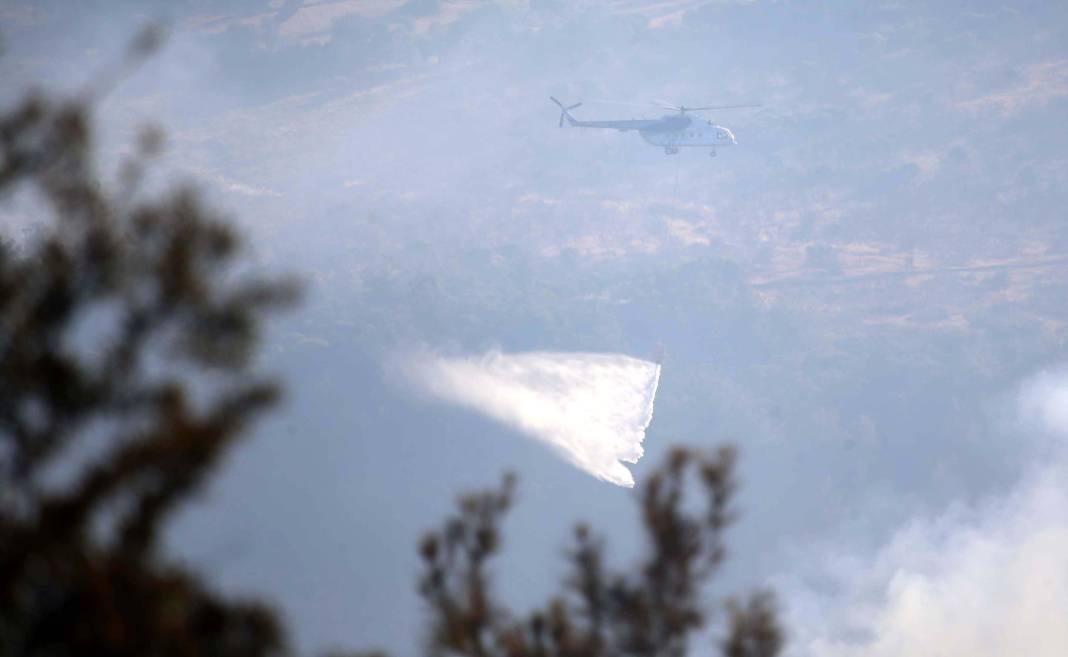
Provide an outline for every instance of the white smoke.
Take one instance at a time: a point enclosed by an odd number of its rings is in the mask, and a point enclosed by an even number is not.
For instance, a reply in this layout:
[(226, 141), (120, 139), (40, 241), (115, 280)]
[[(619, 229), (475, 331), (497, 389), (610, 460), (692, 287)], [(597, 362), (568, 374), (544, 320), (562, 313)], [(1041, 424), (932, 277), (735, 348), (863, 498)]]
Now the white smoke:
[(1017, 401), (1022, 423), (1029, 431), (1043, 433), (1061, 443), (1051, 450), (1056, 456), (1037, 464), (1008, 492), (975, 505), (957, 504), (934, 518), (917, 518), (900, 529), (876, 555), (867, 559), (830, 549), (808, 580), (828, 582), (837, 593), (785, 577), (783, 582), (794, 634), (789, 654), (811, 656), (968, 655), (972, 657), (1019, 655), (1058, 657), (1068, 654), (1068, 510), (1068, 459), (1063, 445), (1068, 437), (1068, 376), (1063, 372), (1037, 376), (1022, 385)]
[(621, 462), (636, 463), (643, 454), (642, 441), (651, 420), (660, 371), (658, 364), (618, 354), (537, 352), (506, 354), (494, 351), (477, 357), (455, 358), (421, 355), (408, 358), (401, 368), (404, 374), (422, 390), (442, 400), (470, 408), (546, 443), (574, 465), (603, 480), (622, 486), (632, 487), (635, 479)]
[(1029, 425), (1033, 425), (1040, 431), (1056, 435), (1068, 442), (1068, 370), (1064, 369), (1040, 374), (1025, 382), (1021, 388), (1019, 396), (1019, 402), (1021, 418)]

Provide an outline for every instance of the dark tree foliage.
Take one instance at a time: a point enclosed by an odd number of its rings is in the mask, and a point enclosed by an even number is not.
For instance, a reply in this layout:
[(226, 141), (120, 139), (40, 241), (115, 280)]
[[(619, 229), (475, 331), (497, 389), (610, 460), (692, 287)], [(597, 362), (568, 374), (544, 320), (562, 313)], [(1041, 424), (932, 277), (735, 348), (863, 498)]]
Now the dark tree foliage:
[[(421, 553), (425, 566), (419, 589), (432, 611), (433, 624), (429, 641), (431, 654), (482, 657), (685, 657), (692, 636), (706, 627), (709, 616), (702, 604), (704, 589), (724, 558), (723, 533), (731, 519), (735, 450), (725, 446), (712, 455), (676, 448), (664, 464), (640, 489), (642, 518), (649, 544), (648, 556), (633, 569), (611, 573), (605, 564), (604, 542), (583, 525), (575, 529), (574, 544), (568, 554), (571, 569), (563, 592), (527, 619), (516, 618), (491, 596), (486, 563), (501, 547), (500, 524), (514, 497), (514, 479), (507, 476), (500, 489), (462, 497), (459, 513), (422, 540)], [(732, 600), (727, 605), (729, 622), (720, 652), (726, 657), (772, 657), (779, 653), (783, 639), (771, 593), (759, 592), (742, 601)], [(701, 511), (686, 510), (686, 491), (700, 491)], [(689, 483), (688, 472), (697, 480)]]
[(34, 97), (0, 117), (0, 202), (26, 196), (41, 215), (34, 222), (48, 227), (35, 239), (0, 239), (0, 655), (266, 655), (284, 648), (283, 631), (271, 612), (259, 603), (227, 600), (212, 592), (194, 575), (163, 559), (158, 550), (160, 531), (177, 507), (201, 486), (252, 420), (275, 401), (277, 386), (252, 371), (258, 325), (265, 314), (293, 299), (293, 285), (235, 272), (231, 262), (239, 244), (233, 231), (187, 188), (149, 199), (138, 187), (143, 167), (160, 146), (160, 134), (146, 130), (115, 191), (107, 191), (93, 169), (90, 125), (85, 104)]

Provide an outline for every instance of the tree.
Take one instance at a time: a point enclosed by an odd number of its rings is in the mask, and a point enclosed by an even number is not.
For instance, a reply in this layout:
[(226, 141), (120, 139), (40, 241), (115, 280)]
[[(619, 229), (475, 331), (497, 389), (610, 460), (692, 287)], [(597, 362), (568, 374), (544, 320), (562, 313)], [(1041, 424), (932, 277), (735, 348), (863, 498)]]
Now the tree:
[[(575, 528), (573, 546), (568, 554), (569, 572), (562, 592), (526, 619), (518, 619), (493, 598), (486, 571), (488, 560), (500, 549), (500, 521), (512, 502), (516, 479), (507, 476), (499, 489), (461, 497), (458, 514), (448, 519), (442, 528), (427, 534), (420, 547), (425, 569), (419, 587), (432, 612), (431, 654), (479, 657), (685, 657), (691, 636), (706, 627), (708, 615), (702, 604), (704, 586), (724, 559), (723, 533), (731, 519), (735, 449), (725, 446), (711, 455), (676, 447), (665, 462), (640, 488), (642, 519), (650, 551), (636, 569), (610, 573), (605, 565), (605, 543), (584, 524)], [(728, 632), (720, 647), (724, 657), (774, 657), (782, 647), (783, 635), (776, 618), (774, 599), (769, 592), (759, 592), (745, 599), (728, 601)], [(688, 512), (685, 507), (688, 473), (693, 474), (704, 505), (700, 512)]]
[(239, 244), (234, 232), (189, 189), (179, 189), (159, 198), (143, 198), (137, 181), (160, 144), (159, 132), (146, 129), (116, 191), (104, 189), (94, 170), (90, 124), (85, 104), (36, 96), (0, 117), (0, 201), (22, 193), (41, 214), (50, 215), (51, 230), (29, 244), (10, 239), (0, 240), (0, 654), (99, 655), (264, 655), (284, 648), (284, 633), (272, 613), (260, 603), (227, 600), (210, 591), (195, 575), (161, 558), (158, 548), (160, 530), (176, 509), (202, 485), (227, 451), (242, 438), (247, 424), (276, 400), (278, 387), (255, 372), (252, 359), (261, 318), (295, 298), (295, 286), (252, 275), (236, 276), (230, 267)]

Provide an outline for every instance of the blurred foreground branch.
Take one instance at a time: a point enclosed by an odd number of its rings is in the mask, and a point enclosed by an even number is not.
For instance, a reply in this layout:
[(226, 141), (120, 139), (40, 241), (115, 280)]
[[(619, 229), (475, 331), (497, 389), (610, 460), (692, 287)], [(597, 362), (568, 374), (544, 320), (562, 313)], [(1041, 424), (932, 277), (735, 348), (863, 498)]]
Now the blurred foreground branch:
[[(642, 518), (650, 553), (635, 569), (613, 573), (606, 568), (604, 542), (583, 524), (576, 528), (565, 589), (541, 610), (524, 619), (516, 618), (491, 596), (486, 564), (501, 546), (500, 523), (513, 498), (514, 479), (506, 478), (500, 489), (462, 497), (459, 514), (447, 520), (442, 528), (427, 535), (420, 547), (425, 566), (419, 589), (432, 610), (433, 625), (429, 643), (432, 654), (490, 657), (604, 656), (682, 657), (688, 653), (690, 637), (706, 627), (709, 615), (702, 605), (703, 590), (724, 558), (723, 532), (731, 520), (735, 450), (725, 446), (712, 455), (676, 448), (661, 468), (640, 488)], [(760, 592), (742, 602), (730, 601), (728, 632), (720, 650), (725, 657), (772, 657), (780, 651), (783, 639), (771, 593)], [(687, 488), (697, 488), (702, 505), (698, 513), (684, 509)], [(688, 484), (688, 474), (697, 480)]]
[(37, 239), (20, 239), (5, 229), (0, 245), (0, 654), (99, 655), (261, 655), (283, 647), (282, 628), (263, 605), (226, 600), (208, 590), (195, 576), (161, 559), (157, 550), (161, 529), (177, 507), (199, 488), (254, 418), (275, 401), (279, 389), (252, 369), (259, 324), (266, 314), (294, 300), (293, 284), (234, 274), (231, 265), (239, 243), (230, 226), (206, 207), (191, 189), (180, 189), (157, 198), (143, 198), (137, 181), (160, 145), (160, 134), (146, 129), (115, 190), (106, 189), (95, 173), (87, 107), (34, 96), (0, 118), (0, 203), (19, 197), (34, 215), (20, 218), (41, 230)]

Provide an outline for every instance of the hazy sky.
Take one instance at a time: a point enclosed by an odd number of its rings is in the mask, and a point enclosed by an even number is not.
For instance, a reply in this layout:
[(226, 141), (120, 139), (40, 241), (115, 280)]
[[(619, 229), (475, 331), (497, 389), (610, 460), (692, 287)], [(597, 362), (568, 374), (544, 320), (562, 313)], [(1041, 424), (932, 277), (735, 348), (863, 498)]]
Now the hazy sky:
[[(507, 468), (520, 474), (519, 495), (494, 583), (520, 610), (541, 601), (563, 574), (559, 558), (572, 524), (582, 518), (604, 531), (621, 564), (640, 550), (633, 491), (592, 477), (537, 440), (468, 408), (432, 402), (392, 371), (398, 355), (422, 355), (455, 364), (499, 352), (610, 353), (648, 360), (659, 343), (667, 353), (641, 461), (630, 467), (637, 484), (676, 442), (709, 447), (728, 440), (741, 447), (741, 518), (729, 535), (729, 560), (713, 596), (768, 583), (778, 589), (790, 623), (789, 655), (1068, 654), (1068, 465), (1068, 295), (1068, 5), (1049, 2), (839, 2), (310, 0), (305, 2), (0, 2), (0, 102), (6, 107), (32, 86), (75, 93), (113, 67), (136, 28), (152, 18), (169, 26), (168, 44), (99, 103), (101, 165), (107, 177), (147, 121), (167, 129), (167, 151), (154, 184), (190, 179), (244, 227), (256, 268), (300, 274), (308, 283), (305, 304), (276, 325), (265, 347), (265, 366), (285, 379), (289, 397), (174, 528), (169, 544), (231, 591), (262, 594), (279, 601), (302, 649), (385, 647), (400, 655), (418, 651), (423, 615), (416, 593), (416, 542), (465, 489), (493, 484)], [(630, 133), (560, 130), (551, 96), (585, 104), (574, 113), (585, 119), (655, 117), (664, 111), (597, 102), (720, 104), (763, 102), (762, 108), (709, 114), (740, 142), (711, 159), (704, 148), (669, 156)], [(20, 232), (33, 220), (11, 206), (0, 209), (0, 227)]]

